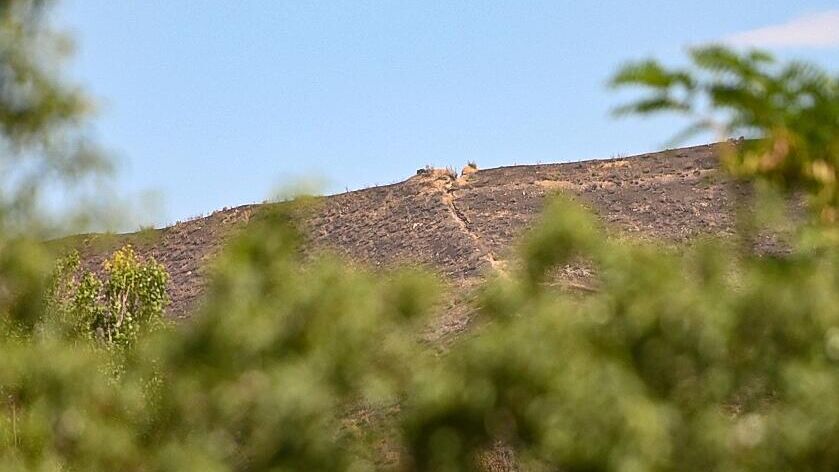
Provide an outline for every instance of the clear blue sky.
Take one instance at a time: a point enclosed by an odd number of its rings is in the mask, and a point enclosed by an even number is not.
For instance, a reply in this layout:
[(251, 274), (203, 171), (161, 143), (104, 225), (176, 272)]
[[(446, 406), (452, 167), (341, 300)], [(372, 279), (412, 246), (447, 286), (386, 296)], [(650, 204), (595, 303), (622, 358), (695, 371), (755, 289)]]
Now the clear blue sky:
[(79, 49), (71, 67), (72, 76), (98, 98), (101, 110), (95, 121), (95, 135), (120, 161), (116, 182), (126, 198), (154, 191), (162, 201), (150, 221), (158, 225), (228, 206), (264, 200), (285, 183), (306, 177), (323, 178), (322, 192), (329, 193), (403, 180), (425, 164), (460, 166), (472, 159), (484, 168), (518, 163), (557, 162), (657, 150), (680, 126), (672, 120), (612, 119), (608, 111), (622, 99), (603, 84), (623, 61), (653, 56), (669, 62), (680, 61), (685, 46), (736, 36), (771, 47), (782, 57), (804, 57), (834, 70), (839, 66), (839, 51), (833, 33), (809, 34), (837, 21), (821, 17), (837, 8), (835, 0), (647, 1), (308, 1), (64, 0), (58, 7), (57, 22), (75, 34)]

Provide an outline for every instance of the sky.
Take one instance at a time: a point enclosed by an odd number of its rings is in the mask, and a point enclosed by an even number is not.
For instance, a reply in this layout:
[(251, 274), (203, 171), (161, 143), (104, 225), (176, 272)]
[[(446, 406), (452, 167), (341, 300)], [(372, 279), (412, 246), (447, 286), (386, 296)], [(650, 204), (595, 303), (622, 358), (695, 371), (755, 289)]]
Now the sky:
[(270, 199), (294, 183), (314, 182), (319, 193), (327, 194), (402, 181), (426, 165), (461, 167), (469, 160), (484, 168), (518, 164), (558, 162), (636, 154), (660, 149), (684, 124), (672, 117), (615, 119), (609, 112), (627, 97), (606, 88), (606, 81), (621, 63), (651, 57), (673, 65), (684, 61), (686, 47), (717, 41), (769, 49), (781, 58), (803, 58), (831, 70), (839, 70), (839, 8), (834, 1), (801, 0), (533, 1), (380, 1), (64, 0), (58, 7), (55, 23), (75, 36), (77, 51), (69, 66), (69, 75), (95, 97), (98, 110), (90, 131), (117, 161), (115, 186), (124, 200), (144, 200), (147, 210), (122, 223), (124, 231), (143, 225), (163, 226), (218, 209)]

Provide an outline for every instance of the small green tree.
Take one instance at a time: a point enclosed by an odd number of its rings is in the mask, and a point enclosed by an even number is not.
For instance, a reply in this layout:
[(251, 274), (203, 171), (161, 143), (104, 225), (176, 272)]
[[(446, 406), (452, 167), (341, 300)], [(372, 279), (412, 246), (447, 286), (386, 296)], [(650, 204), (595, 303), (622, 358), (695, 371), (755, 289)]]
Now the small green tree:
[[(143, 331), (156, 328), (162, 323), (164, 310), (168, 301), (166, 290), (168, 275), (164, 267), (152, 258), (146, 261), (139, 260), (132, 247), (127, 245), (113, 254), (111, 258), (104, 263), (104, 280), (101, 285), (102, 308), (94, 310), (91, 328), (97, 339), (122, 346), (132, 344)], [(100, 288), (93, 282), (91, 289)]]
[(164, 322), (164, 311), (168, 301), (166, 290), (168, 274), (164, 267), (153, 259), (141, 260), (129, 244), (111, 254), (113, 255), (103, 263), (102, 279), (93, 272), (79, 273), (79, 255), (74, 251), (57, 262), (48, 296), (49, 304), (48, 312), (54, 321), (58, 321), (65, 331), (95, 340), (106, 347), (127, 347), (133, 344), (141, 334), (159, 327)]

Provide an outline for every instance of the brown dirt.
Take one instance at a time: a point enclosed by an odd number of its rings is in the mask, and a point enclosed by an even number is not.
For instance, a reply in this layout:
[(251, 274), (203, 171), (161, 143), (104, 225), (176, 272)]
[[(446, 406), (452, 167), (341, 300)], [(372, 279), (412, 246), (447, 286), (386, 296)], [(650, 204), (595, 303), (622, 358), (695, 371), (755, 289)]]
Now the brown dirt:
[[(393, 185), (375, 187), (321, 198), (305, 221), (311, 250), (328, 249), (375, 269), (408, 263), (426, 267), (458, 286), (474, 284), (487, 269), (503, 268), (517, 237), (534, 222), (549, 195), (560, 192), (574, 196), (591, 208), (615, 231), (643, 238), (681, 242), (702, 234), (731, 234), (731, 191), (739, 191), (718, 175), (714, 145), (705, 145), (617, 159), (555, 164), (517, 166), (480, 170), (456, 178), (445, 171), (429, 171)], [(164, 265), (171, 275), (169, 312), (172, 317), (185, 317), (197, 300), (204, 285), (206, 262), (218, 252), (227, 238), (248, 221), (260, 205), (249, 205), (222, 211), (146, 234), (85, 236), (79, 245), (86, 268), (98, 268), (108, 252), (129, 241), (145, 256), (152, 256)], [(441, 323), (461, 324), (442, 318)]]

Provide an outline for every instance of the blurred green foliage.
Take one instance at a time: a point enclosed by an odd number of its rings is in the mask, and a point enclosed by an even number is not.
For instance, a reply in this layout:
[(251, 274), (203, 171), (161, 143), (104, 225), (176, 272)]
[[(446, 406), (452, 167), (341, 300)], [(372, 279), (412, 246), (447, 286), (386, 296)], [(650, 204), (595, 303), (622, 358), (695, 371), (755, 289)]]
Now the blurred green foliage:
[(59, 82), (51, 69), (48, 60), (65, 54), (70, 46), (66, 39), (43, 27), (41, 16), (47, 2), (38, 0), (28, 1), (4, 0), (0, 5), (0, 26), (3, 66), (1, 77), (2, 85), (0, 120), (4, 139), (18, 147), (41, 144), (46, 144), (50, 132), (66, 126), (67, 122), (76, 119), (85, 112), (85, 100), (79, 91), (68, 88)]
[(4, 158), (0, 161), (0, 227), (5, 231), (25, 231), (31, 233), (46, 223), (39, 214), (42, 194), (45, 188), (70, 190), (87, 178), (110, 169), (108, 162), (85, 134), (84, 121), (92, 108), (90, 101), (80, 89), (62, 80), (59, 71), (64, 59), (72, 50), (72, 43), (68, 37), (50, 27), (48, 20), (51, 0), (0, 0), (0, 150)]
[[(419, 470), (467, 470), (475, 454), (498, 438), (516, 446), (530, 470), (609, 471), (833, 470), (839, 465), (839, 351), (839, 260), (835, 248), (814, 251), (796, 248), (782, 259), (743, 253), (720, 241), (705, 241), (683, 252), (663, 250), (660, 246), (609, 241), (598, 236), (593, 219), (571, 203), (556, 201), (525, 243), (523, 273), (499, 279), (484, 287), (483, 313), (494, 321), (477, 336), (461, 344), (443, 361), (419, 371), (405, 410), (405, 433)], [(580, 257), (592, 262), (599, 276), (598, 292), (574, 297), (542, 282), (553, 268)]]
[[(609, 240), (594, 218), (574, 204), (558, 199), (524, 240), (517, 268), (487, 280), (476, 299), (480, 324), (441, 354), (418, 341), (443, 292), (433, 279), (415, 271), (370, 274), (332, 257), (305, 258), (288, 205), (271, 206), (233, 241), (212, 266), (203, 302), (190, 321), (127, 337), (122, 349), (102, 349), (79, 329), (50, 329), (54, 320), (67, 320), (63, 310), (89, 306), (82, 326), (115, 330), (118, 318), (156, 319), (163, 305), (164, 272), (152, 262), (148, 271), (129, 249), (119, 251), (106, 268), (106, 278), (75, 277), (78, 258), (60, 260), (56, 276), (49, 277), (54, 258), (16, 224), (0, 224), (0, 467), (4, 470), (225, 470), (407, 470), (448, 471), (480, 469), (484, 452), (500, 442), (512, 447), (525, 470), (602, 471), (831, 471), (839, 469), (839, 261), (835, 239), (812, 245), (812, 234), (835, 231), (835, 222), (824, 212), (830, 205), (829, 179), (811, 179), (801, 161), (836, 163), (836, 147), (817, 146), (836, 137), (823, 135), (822, 123), (803, 123), (815, 116), (835, 124), (836, 108), (828, 105), (818, 114), (781, 112), (769, 122), (753, 120), (766, 144), (796, 135), (786, 159), (797, 164), (791, 173), (757, 165), (756, 178), (809, 191), (818, 225), (808, 233), (793, 231), (783, 255), (759, 254), (727, 241), (703, 240), (678, 251), (651, 244)], [(63, 106), (61, 85), (48, 74), (36, 82), (53, 94), (2, 101), (2, 136), (9, 144), (50, 140), (53, 124), (80, 120), (79, 108)], [(21, 27), (31, 33), (1, 42), (4, 51), (36, 51), (42, 1), (0, 2), (4, 35)], [(594, 293), (570, 293), (551, 283), (557, 268), (581, 259), (594, 267), (599, 282)], [(46, 74), (35, 54), (19, 60), (7, 52), (0, 55), (4, 83), (28, 70)], [(697, 83), (690, 69), (677, 77), (660, 71), (662, 84)], [(735, 170), (753, 149), (749, 143), (728, 168)], [(775, 103), (777, 96), (757, 90), (750, 97)], [(621, 83), (648, 83), (625, 71)], [(756, 54), (737, 59), (762, 64), (764, 56)], [(4, 165), (20, 156), (3, 152)], [(40, 153), (38, 159), (54, 160), (54, 153)], [(112, 375), (117, 355), (121, 375)]]
[[(387, 436), (402, 457), (396, 467), (408, 470), (468, 470), (478, 467), (478, 455), (500, 439), (513, 446), (531, 469), (582, 470), (832, 470), (838, 463), (839, 406), (835, 393), (839, 383), (839, 281), (836, 249), (795, 248), (781, 258), (744, 253), (724, 242), (706, 241), (682, 252), (604, 239), (595, 220), (575, 205), (558, 200), (524, 244), (522, 271), (488, 281), (480, 298), (482, 316), (491, 321), (474, 336), (459, 341), (441, 358), (415, 341), (439, 290), (417, 273), (384, 274), (374, 277), (328, 258), (308, 263), (302, 260), (290, 219), (282, 213), (264, 216), (217, 261), (204, 305), (189, 324), (155, 332), (127, 351), (124, 374), (111, 378), (108, 354), (48, 336), (4, 340), (0, 382), (9, 401), (3, 433), (5, 465), (23, 470), (64, 467), (69, 469), (368, 470), (378, 467), (376, 446)], [(552, 269), (581, 257), (592, 262), (600, 277), (598, 292), (572, 296), (547, 283)], [(359, 406), (379, 410), (400, 403), (395, 428), (361, 435), (347, 420)], [(45, 355), (55, 362), (38, 362)]]
[[(24, 343), (5, 341), (1, 353), (18, 356), (13, 364), (0, 366), (0, 384), (14, 411), (14, 420), (7, 415), (0, 441), (3, 466), (25, 470), (62, 467), (73, 470), (367, 470), (373, 466), (341, 419), (357, 401), (385, 405), (397, 402), (410, 374), (404, 367), (423, 354), (415, 339), (420, 315), (428, 312), (430, 280), (415, 273), (394, 273), (384, 282), (332, 260), (318, 261), (303, 269), (295, 234), (284, 215), (265, 215), (216, 263), (208, 297), (190, 325), (157, 330), (120, 352), (123, 369), (120, 376), (111, 376), (112, 353), (47, 336), (33, 337)], [(57, 361), (31, 370), (25, 367), (38, 355), (49, 355)], [(65, 427), (54, 422), (66, 417), (72, 424)]]
[(612, 79), (611, 84), (616, 87), (643, 87), (648, 93), (644, 97), (617, 110), (618, 114), (645, 114), (673, 112), (693, 118), (694, 122), (679, 138), (684, 138), (701, 131), (712, 130), (724, 139), (741, 133), (757, 139), (745, 140), (723, 154), (723, 165), (732, 175), (752, 180), (765, 181), (786, 192), (802, 191), (806, 193), (815, 216), (824, 222), (835, 223), (839, 217), (839, 76), (827, 72), (812, 64), (797, 62), (778, 64), (772, 56), (762, 51), (739, 52), (719, 46), (708, 46), (690, 50), (691, 68), (669, 68), (654, 60), (626, 64)]

